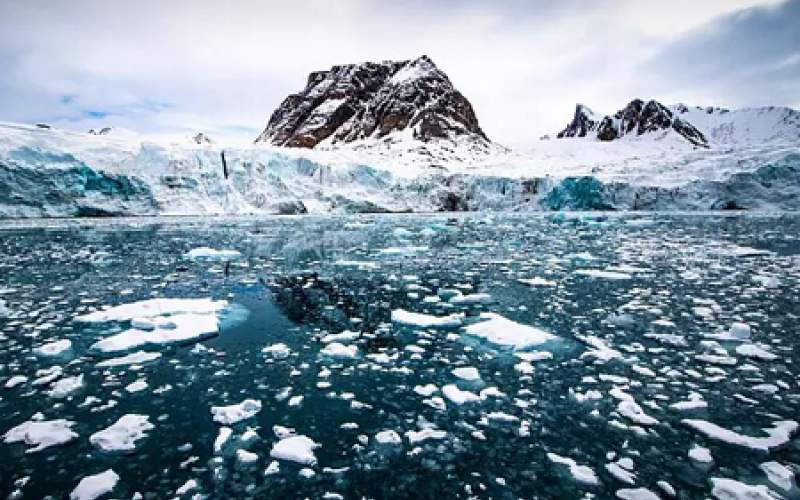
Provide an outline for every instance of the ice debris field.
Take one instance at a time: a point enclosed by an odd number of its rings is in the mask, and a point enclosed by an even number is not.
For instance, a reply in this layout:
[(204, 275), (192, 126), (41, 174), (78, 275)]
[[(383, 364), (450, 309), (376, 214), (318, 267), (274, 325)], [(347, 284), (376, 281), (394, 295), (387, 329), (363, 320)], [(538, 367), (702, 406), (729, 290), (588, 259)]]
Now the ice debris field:
[(549, 215), (380, 216), (277, 218), (58, 220), (0, 222), (0, 498), (324, 498), (447, 498), (800, 499), (796, 478), (800, 465), (800, 340), (800, 219), (797, 215), (625, 214), (576, 213)]

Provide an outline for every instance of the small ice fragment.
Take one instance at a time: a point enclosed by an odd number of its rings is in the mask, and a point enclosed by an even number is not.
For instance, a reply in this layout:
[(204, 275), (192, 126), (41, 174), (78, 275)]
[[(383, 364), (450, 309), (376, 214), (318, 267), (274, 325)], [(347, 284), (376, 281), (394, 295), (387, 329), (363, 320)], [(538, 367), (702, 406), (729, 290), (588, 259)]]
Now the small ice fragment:
[(460, 379), (468, 381), (476, 381), (481, 379), (480, 375), (477, 369), (473, 367), (460, 367), (452, 370), (453, 375)]
[(387, 445), (398, 445), (402, 443), (402, 440), (400, 436), (396, 431), (392, 430), (384, 430), (377, 433), (374, 438), (377, 443)]
[(284, 438), (274, 444), (270, 452), (270, 456), (277, 459), (291, 461), (301, 464), (311, 466), (316, 465), (317, 461), (313, 451), (322, 446), (306, 436), (300, 435), (297, 435)]
[(40, 356), (57, 356), (69, 350), (72, 346), (72, 342), (67, 339), (63, 339), (48, 343), (33, 349), (34, 353)]
[(262, 404), (260, 400), (246, 399), (240, 403), (227, 406), (212, 406), (211, 411), (214, 421), (218, 422), (224, 425), (231, 425), (247, 419), (251, 418), (261, 411)]
[(119, 418), (115, 423), (108, 427), (91, 435), (89, 440), (93, 445), (106, 452), (127, 451), (131, 451), (135, 449), (137, 441), (146, 437), (148, 431), (153, 429), (154, 425), (149, 422), (149, 416), (137, 414), (126, 414)]
[(71, 430), (75, 422), (63, 419), (57, 419), (48, 421), (42, 420), (30, 420), (16, 426), (6, 432), (3, 437), (6, 443), (24, 442), (26, 444), (33, 447), (26, 450), (26, 453), (32, 453), (37, 452), (49, 447), (67, 443), (78, 437), (78, 434)]
[(345, 345), (337, 342), (333, 342), (325, 346), (321, 351), (321, 354), (336, 358), (355, 358), (358, 354), (358, 348), (354, 345)]
[(396, 323), (423, 328), (455, 328), (461, 325), (463, 320), (463, 315), (457, 314), (441, 317), (407, 311), (402, 309), (397, 309), (392, 311), (391, 316), (391, 320)]
[(70, 500), (94, 500), (113, 491), (120, 478), (111, 468), (103, 472), (82, 478), (78, 485), (74, 488), (70, 494)]

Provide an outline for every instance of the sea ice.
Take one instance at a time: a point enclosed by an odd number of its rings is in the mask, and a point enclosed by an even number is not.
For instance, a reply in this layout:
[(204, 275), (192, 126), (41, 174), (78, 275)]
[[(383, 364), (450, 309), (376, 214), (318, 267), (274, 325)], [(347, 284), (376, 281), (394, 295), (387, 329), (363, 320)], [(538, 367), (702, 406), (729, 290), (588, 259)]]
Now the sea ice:
[(135, 414), (126, 414), (119, 418), (115, 423), (108, 427), (91, 435), (89, 441), (95, 446), (105, 452), (115, 452), (120, 451), (127, 452), (135, 450), (137, 441), (146, 437), (148, 431), (153, 429), (154, 425), (149, 422), (149, 417), (145, 415)]
[(457, 314), (441, 317), (407, 311), (402, 309), (397, 309), (392, 311), (391, 316), (391, 320), (396, 323), (423, 328), (455, 328), (461, 325), (463, 321), (463, 315)]
[(186, 257), (192, 260), (222, 261), (226, 261), (238, 259), (241, 255), (240, 251), (225, 249), (219, 250), (208, 247), (199, 247), (193, 249), (186, 253)]
[(262, 405), (261, 401), (250, 399), (246, 399), (240, 403), (227, 406), (212, 406), (211, 411), (214, 421), (218, 422), (224, 425), (231, 425), (247, 419), (251, 418), (261, 411)]
[(738, 433), (704, 420), (690, 419), (684, 419), (681, 423), (710, 438), (730, 444), (767, 452), (784, 446), (790, 442), (792, 434), (798, 429), (798, 422), (786, 420), (774, 422), (772, 428), (763, 428), (768, 437), (753, 437)]
[(126, 355), (105, 360), (96, 364), (97, 367), (103, 368), (142, 364), (153, 361), (161, 357), (162, 353), (156, 352), (138, 351), (133, 353)]
[(61, 445), (71, 441), (79, 435), (70, 429), (76, 424), (75, 422), (63, 419), (49, 420), (51, 421), (32, 419), (16, 426), (11, 429), (4, 434), (4, 441), (8, 443), (23, 442), (29, 446), (34, 446), (26, 450), (26, 453), (32, 453), (40, 451), (51, 446)]
[(295, 435), (282, 438), (278, 442), (274, 444), (270, 452), (270, 456), (277, 459), (290, 461), (305, 465), (316, 466), (317, 460), (314, 454), (314, 450), (322, 446), (306, 436), (300, 435)]
[(111, 468), (104, 472), (84, 477), (72, 491), (70, 494), (70, 500), (94, 500), (113, 491), (120, 478)]
[(72, 342), (67, 339), (62, 339), (60, 340), (54, 341), (43, 345), (33, 349), (34, 353), (40, 356), (57, 356), (69, 350), (72, 346)]
[(570, 458), (560, 456), (554, 453), (547, 453), (548, 459), (554, 463), (567, 466), (570, 473), (575, 480), (579, 483), (591, 486), (596, 486), (600, 484), (600, 481), (594, 470), (587, 466), (577, 464), (576, 461)]
[(534, 327), (515, 322), (495, 313), (483, 312), (480, 316), (481, 321), (465, 326), (465, 333), (472, 336), (480, 337), (493, 344), (512, 347), (516, 349), (522, 349), (545, 343), (556, 338), (554, 335)]

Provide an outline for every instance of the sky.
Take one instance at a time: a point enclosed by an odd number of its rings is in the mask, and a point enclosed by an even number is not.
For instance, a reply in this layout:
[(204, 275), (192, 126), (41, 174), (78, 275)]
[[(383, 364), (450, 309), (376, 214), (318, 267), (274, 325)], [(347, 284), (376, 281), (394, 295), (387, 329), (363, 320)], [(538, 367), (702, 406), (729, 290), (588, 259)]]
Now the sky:
[(782, 105), (800, 108), (800, 0), (566, 0), (557, 2), (532, 0), (393, 0), (208, 1), (204, 0), (0, 0), (0, 121), (41, 122), (81, 131), (108, 125), (150, 134), (188, 134), (203, 130), (214, 139), (254, 140), (284, 96), (302, 90), (309, 72), (352, 62), (412, 59), (426, 53), (472, 103), (484, 131), (494, 141), (518, 147), (564, 128), (579, 101), (602, 113), (613, 113), (636, 97), (671, 103), (732, 107)]

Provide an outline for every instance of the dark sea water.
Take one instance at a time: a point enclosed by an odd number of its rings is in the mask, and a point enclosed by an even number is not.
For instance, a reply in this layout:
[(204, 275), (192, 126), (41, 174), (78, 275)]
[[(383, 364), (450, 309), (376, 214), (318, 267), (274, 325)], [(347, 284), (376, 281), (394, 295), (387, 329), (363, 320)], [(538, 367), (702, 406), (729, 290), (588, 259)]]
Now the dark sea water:
[[(791, 498), (799, 495), (769, 481), (761, 465), (771, 461), (800, 471), (800, 445), (795, 432), (769, 452), (722, 441), (693, 430), (683, 420), (704, 420), (744, 436), (759, 437), (776, 422), (800, 419), (800, 215), (644, 214), (471, 214), (228, 219), (177, 218), (1, 222), (0, 231), (0, 436), (40, 412), (45, 420), (67, 419), (78, 438), (31, 454), (24, 443), (0, 443), (0, 498), (66, 498), (83, 477), (112, 469), (120, 476), (110, 498), (171, 498), (189, 479), (198, 482), (183, 498), (465, 498), (614, 498), (620, 489), (645, 488), (666, 499), (666, 481), (680, 498), (710, 498), (713, 478), (729, 478)], [(130, 326), (126, 321), (84, 324), (74, 317), (108, 306), (132, 303), (156, 297), (227, 300), (217, 336), (142, 350), (162, 352), (162, 358), (140, 365), (103, 368), (96, 364), (111, 356), (90, 346)], [(466, 325), (488, 311), (559, 337), (521, 351), (465, 334), (464, 328), (434, 329), (391, 322), (391, 312), (399, 309), (439, 316), (463, 312)], [(103, 452), (88, 439), (126, 414), (148, 415), (153, 428), (127, 452)], [(278, 472), (266, 475), (277, 424), (318, 442), (313, 467), (278, 459)], [(247, 398), (262, 402), (257, 415), (232, 425), (233, 436), (218, 453), (213, 448), (221, 425), (213, 420), (210, 407), (240, 403)], [(62, 399), (50, 396), (51, 383), (34, 384), (38, 371), (60, 365), (63, 377), (83, 375), (83, 385)], [(325, 334), (356, 331), (344, 344), (358, 347), (354, 358), (333, 358), (322, 353)], [(240, 258), (191, 260), (185, 254), (196, 247), (238, 250)], [(54, 358), (36, 354), (32, 349), (61, 338), (71, 340), (72, 348)], [(479, 400), (458, 405), (439, 392), (450, 383), (479, 396)], [(596, 481), (580, 482), (555, 455), (591, 469)], [(735, 322), (750, 326), (750, 338), (733, 342), (723, 336)], [(714, 463), (701, 464), (687, 456), (694, 445), (708, 448)], [(437, 437), (411, 443), (406, 431), (443, 430)], [(461, 380), (451, 372), (456, 367), (475, 367), (481, 379)], [(465, 295), (483, 293), (481, 300), (450, 303), (451, 288)], [(380, 443), (375, 434), (391, 429), (401, 437), (401, 443)], [(288, 357), (262, 353), (262, 347), (285, 343)], [(741, 345), (756, 346), (771, 359), (737, 353)], [(259, 458), (252, 464), (237, 459), (237, 449), (247, 449)], [(670, 405), (692, 399), (707, 406), (680, 410)], [(438, 392), (423, 397), (413, 388), (429, 384)], [(260, 437), (245, 443), (238, 439), (249, 427)], [(146, 389), (131, 393), (125, 386), (145, 379)], [(12, 376), (28, 377), (15, 387), (4, 387)], [(627, 400), (642, 410), (638, 416), (625, 411)], [(631, 482), (612, 473), (621, 463)], [(442, 397), (444, 408), (423, 402)]]

